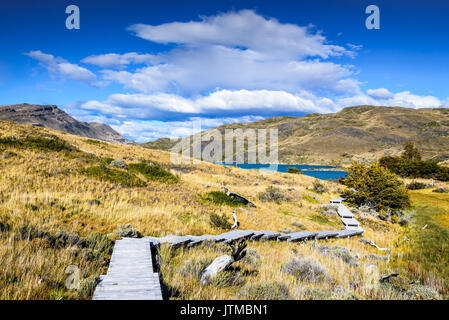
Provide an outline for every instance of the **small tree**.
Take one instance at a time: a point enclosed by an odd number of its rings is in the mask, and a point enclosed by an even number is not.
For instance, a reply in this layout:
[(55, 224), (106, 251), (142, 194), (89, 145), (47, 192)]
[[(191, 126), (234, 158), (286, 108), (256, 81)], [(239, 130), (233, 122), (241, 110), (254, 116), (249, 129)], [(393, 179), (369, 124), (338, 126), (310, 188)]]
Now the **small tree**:
[(344, 192), (343, 196), (347, 198), (347, 201), (359, 205), (357, 206), (368, 204), (377, 210), (385, 210), (390, 209), (394, 212), (406, 208), (410, 206), (410, 200), (404, 184), (398, 177), (387, 169), (376, 163), (369, 165), (357, 162), (353, 162), (351, 166), (347, 169), (347, 177), (341, 181), (350, 189)]
[(413, 142), (408, 142), (404, 144), (404, 150), (402, 154), (401, 153), (401, 157), (407, 160), (414, 161), (421, 161), (422, 159), (420, 151), (414, 144)]

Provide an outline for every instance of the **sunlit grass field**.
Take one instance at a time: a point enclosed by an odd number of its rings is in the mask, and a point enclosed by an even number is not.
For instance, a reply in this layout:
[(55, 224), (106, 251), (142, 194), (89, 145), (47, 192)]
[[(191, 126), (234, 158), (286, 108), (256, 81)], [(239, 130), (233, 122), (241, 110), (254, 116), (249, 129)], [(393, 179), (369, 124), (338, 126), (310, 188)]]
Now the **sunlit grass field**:
[[(173, 165), (168, 152), (148, 149), (135, 145), (122, 145), (97, 141), (50, 130), (0, 120), (0, 299), (90, 299), (98, 276), (106, 272), (111, 248), (118, 236), (114, 233), (121, 225), (130, 224), (145, 236), (218, 234), (226, 231), (211, 223), (211, 214), (223, 215), (232, 221), (232, 209), (236, 210), (241, 229), (283, 231), (316, 230), (340, 230), (343, 226), (337, 216), (324, 214), (319, 207), (338, 195), (343, 187), (335, 182), (322, 181), (327, 190), (321, 194), (313, 191), (313, 178), (303, 175), (247, 170), (207, 163)], [(423, 190), (411, 192), (413, 207), (409, 226), (394, 224), (369, 216), (360, 219), (365, 232), (363, 236), (392, 251), (388, 261), (384, 253), (359, 241), (360, 237), (298, 244), (272, 241), (248, 243), (248, 258), (238, 262), (214, 284), (201, 285), (197, 273), (204, 264), (229, 251), (226, 246), (209, 244), (190, 249), (173, 250), (163, 246), (159, 255), (165, 297), (172, 299), (395, 299), (428, 298), (425, 294), (414, 294), (408, 283), (413, 281), (447, 295), (448, 265), (448, 195)], [(329, 277), (320, 282), (306, 281), (281, 271), (285, 264), (301, 255), (314, 259), (325, 269)], [(222, 185), (246, 197), (257, 206), (250, 208), (207, 200), (211, 192), (222, 190)], [(320, 252), (321, 245), (346, 247), (355, 260), (351, 262)], [(68, 275), (65, 271), (72, 264), (80, 269), (81, 285), (79, 290), (68, 290), (65, 285)], [(270, 186), (277, 187), (286, 198), (281, 201), (261, 201), (258, 196)], [(401, 275), (391, 283), (379, 284), (380, 277), (397, 271)], [(124, 161), (129, 170), (110, 166), (113, 159)]]

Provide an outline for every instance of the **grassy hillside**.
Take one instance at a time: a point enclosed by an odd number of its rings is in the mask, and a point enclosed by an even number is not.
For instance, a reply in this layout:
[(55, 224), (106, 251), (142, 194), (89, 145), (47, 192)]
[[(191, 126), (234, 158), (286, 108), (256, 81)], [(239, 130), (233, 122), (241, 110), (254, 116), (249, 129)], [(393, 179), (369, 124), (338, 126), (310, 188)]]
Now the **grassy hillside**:
[[(342, 186), (332, 182), (323, 182), (327, 191), (321, 194), (313, 192), (313, 178), (301, 175), (261, 172), (205, 163), (177, 166), (171, 164), (169, 153), (137, 146), (107, 143), (41, 128), (0, 121), (0, 299), (90, 299), (97, 276), (106, 272), (113, 243), (119, 236), (111, 233), (128, 223), (144, 235), (161, 236), (169, 234), (217, 234), (225, 231), (211, 223), (210, 214), (224, 215), (230, 222), (234, 207), (214, 200), (209, 191), (221, 191), (221, 185), (248, 197), (257, 207), (236, 209), (241, 229), (284, 231), (342, 229), (338, 216), (327, 214), (319, 207), (340, 194)], [(366, 231), (364, 236), (376, 242), (379, 246), (392, 249), (389, 263), (377, 249), (362, 243), (358, 238), (330, 240), (326, 242), (301, 244), (277, 242), (248, 243), (248, 256), (223, 275), (217, 283), (202, 286), (196, 276), (203, 265), (228, 249), (220, 245), (205, 245), (190, 250), (161, 248), (160, 261), (166, 292), (170, 298), (198, 299), (323, 298), (352, 299), (357, 298), (390, 299), (440, 297), (431, 290), (436, 282), (444, 294), (445, 286), (443, 276), (447, 279), (447, 264), (417, 259), (411, 268), (407, 247), (401, 244), (406, 236), (415, 244), (414, 226), (423, 223), (418, 219), (407, 227), (382, 221), (373, 215), (357, 217)], [(289, 262), (302, 259), (301, 255), (321, 266), (316, 273), (305, 278), (297, 273), (292, 274), (282, 271)], [(436, 220), (433, 211), (420, 210), (420, 206), (434, 206), (443, 219), (440, 207), (448, 195), (441, 195), (437, 203), (425, 204), (433, 194), (416, 191), (416, 212)], [(65, 289), (66, 267), (74, 265), (80, 269), (81, 290)], [(261, 202), (258, 195), (270, 186), (278, 187), (285, 199), (278, 202)], [(401, 273), (399, 284), (378, 284), (378, 278), (397, 270)], [(113, 159), (124, 161), (128, 169), (109, 165)], [(434, 246), (432, 250), (441, 250), (442, 260), (447, 253), (446, 247)], [(420, 282), (404, 290), (401, 285), (413, 280)], [(322, 245), (336, 248), (336, 253), (329, 253)], [(422, 249), (420, 255), (427, 256), (433, 253)], [(440, 226), (447, 232), (447, 223)]]
[[(449, 109), (413, 109), (394, 107), (359, 106), (346, 108), (339, 112), (331, 114), (310, 114), (304, 117), (277, 117), (246, 124), (233, 124), (217, 127), (223, 133), (225, 129), (236, 128), (279, 128), (279, 158), (282, 163), (290, 163), (347, 164), (354, 160), (364, 160), (371, 161), (386, 155), (397, 155), (402, 149), (403, 143), (410, 140), (416, 143), (426, 159), (433, 158), (446, 162), (449, 158)], [(148, 147), (168, 150), (175, 142), (168, 139), (160, 139), (143, 145)]]

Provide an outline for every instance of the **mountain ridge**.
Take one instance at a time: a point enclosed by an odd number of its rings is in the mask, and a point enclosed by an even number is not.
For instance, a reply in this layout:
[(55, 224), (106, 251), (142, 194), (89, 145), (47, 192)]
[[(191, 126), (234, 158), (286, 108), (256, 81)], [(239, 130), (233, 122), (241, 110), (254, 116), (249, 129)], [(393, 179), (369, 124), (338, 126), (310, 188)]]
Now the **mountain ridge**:
[(105, 124), (96, 122), (82, 122), (72, 117), (55, 105), (41, 105), (22, 103), (23, 104), (5, 105), (0, 105), (0, 120), (7, 120), (19, 123), (32, 125), (65, 132), (89, 138), (124, 144), (130, 144), (134, 142), (124, 137), (109, 126)]
[[(345, 108), (336, 113), (322, 114), (314, 113), (301, 117), (284, 116), (270, 118), (244, 124), (240, 123), (228, 124), (202, 131), (201, 136), (214, 129), (222, 132), (226, 129), (238, 129), (259, 128), (263, 129), (278, 128), (279, 142), (279, 159), (280, 163), (295, 164), (299, 163), (345, 165), (354, 160), (372, 162), (385, 155), (398, 155), (402, 150), (403, 144), (408, 141), (413, 141), (422, 151), (424, 158), (448, 163), (449, 155), (449, 108), (430, 108), (416, 109), (397, 107), (371, 106), (355, 106)], [(169, 150), (179, 139), (169, 140), (165, 137), (154, 141), (142, 144), (146, 148)]]

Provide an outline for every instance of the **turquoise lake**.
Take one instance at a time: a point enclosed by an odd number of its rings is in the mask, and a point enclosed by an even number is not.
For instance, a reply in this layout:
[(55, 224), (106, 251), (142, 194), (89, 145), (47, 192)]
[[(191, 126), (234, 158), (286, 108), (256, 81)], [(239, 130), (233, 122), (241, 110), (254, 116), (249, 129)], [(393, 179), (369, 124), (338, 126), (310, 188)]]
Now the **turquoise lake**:
[[(325, 180), (336, 180), (346, 175), (345, 171), (341, 170), (334, 170), (338, 168), (331, 166), (307, 165), (299, 165), (279, 164), (276, 171), (281, 172), (287, 172), (288, 167), (294, 167), (302, 170), (303, 174)], [(267, 164), (257, 164), (239, 163), (237, 165), (238, 168), (247, 169), (255, 169), (274, 170)], [(236, 166), (236, 164), (234, 163), (220, 163), (220, 162), (216, 164), (229, 165)], [(331, 170), (325, 170), (327, 169), (333, 169)]]

